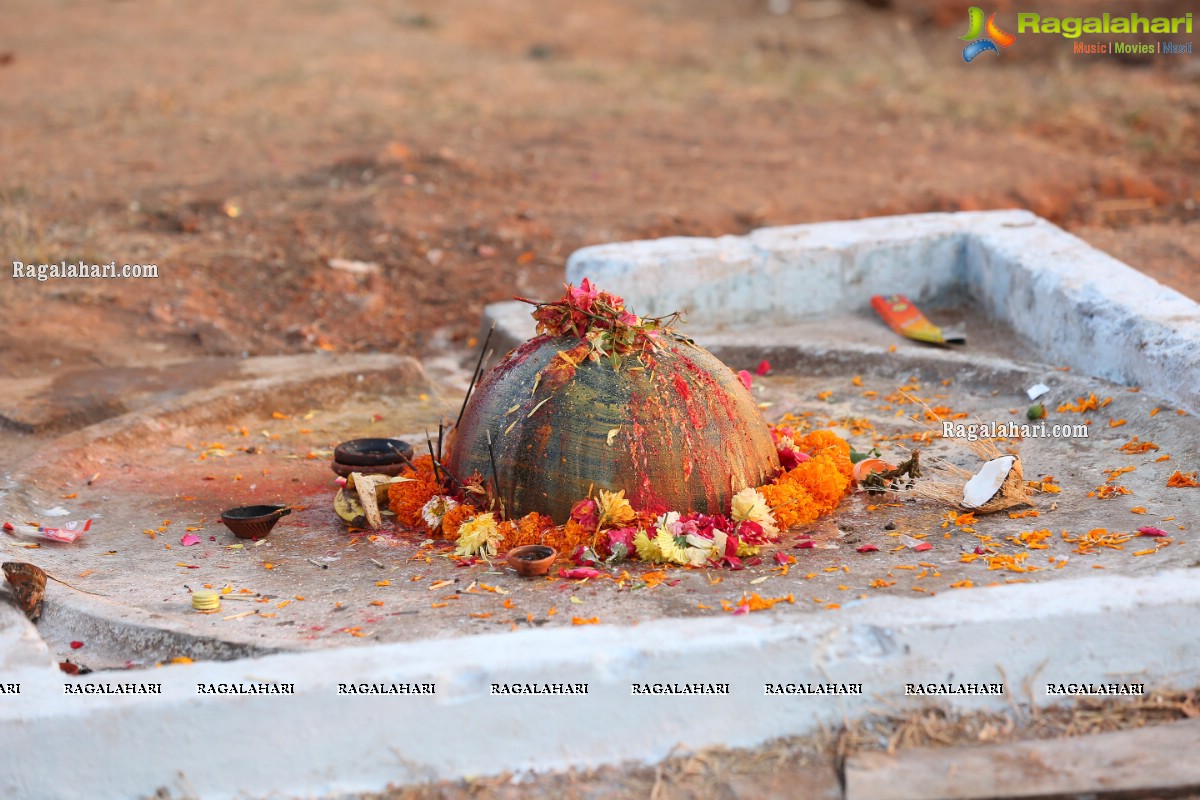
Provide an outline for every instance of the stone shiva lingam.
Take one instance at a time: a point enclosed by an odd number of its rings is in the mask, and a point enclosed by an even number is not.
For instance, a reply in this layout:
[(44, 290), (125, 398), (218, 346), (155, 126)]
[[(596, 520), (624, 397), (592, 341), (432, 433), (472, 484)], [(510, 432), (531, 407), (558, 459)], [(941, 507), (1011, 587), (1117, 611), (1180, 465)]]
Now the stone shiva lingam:
[(623, 491), (634, 507), (654, 512), (676, 511), (725, 514), (739, 489), (763, 485), (779, 472), (780, 462), (770, 431), (747, 386), (729, 367), (670, 327), (678, 315), (665, 318), (639, 318), (625, 308), (623, 299), (594, 288), (586, 278), (578, 288), (570, 286), (561, 302), (533, 303), (538, 335), (515, 349), (481, 378), (470, 395), (450, 439), (443, 463), (460, 480), (477, 474), (492, 484), (506, 516), (513, 517), (536, 511), (563, 523), (576, 501), (600, 490)]

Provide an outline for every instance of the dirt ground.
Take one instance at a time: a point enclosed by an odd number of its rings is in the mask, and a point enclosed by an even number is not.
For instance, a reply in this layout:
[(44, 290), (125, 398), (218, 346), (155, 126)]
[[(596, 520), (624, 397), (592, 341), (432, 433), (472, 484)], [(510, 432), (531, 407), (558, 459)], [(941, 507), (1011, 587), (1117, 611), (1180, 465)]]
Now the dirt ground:
[[(1132, 61), (1080, 56), (1033, 41), (963, 64), (957, 2), (906, 2), (901, 11), (848, 0), (806, 0), (775, 16), (761, 0), (599, 0), (584, 4), (497, 0), (484, 12), (466, 0), (236, 2), (13, 2), (0, 13), (0, 251), (5, 261), (156, 263), (158, 280), (0, 282), (0, 377), (28, 376), (72, 367), (128, 364), (180, 355), (294, 352), (315, 349), (427, 353), (463, 343), (475, 330), (483, 304), (518, 294), (552, 296), (568, 253), (583, 245), (643, 236), (739, 233), (758, 226), (934, 210), (1028, 207), (1192, 297), (1200, 297), (1198, 199), (1200, 195), (1200, 63), (1189, 56)], [(326, 266), (331, 257), (372, 262), (379, 272), (360, 276)]]
[[(73, 261), (157, 264), (156, 280), (0, 281), (0, 380), (207, 355), (292, 353), (316, 350), (465, 354), (484, 304), (513, 296), (555, 297), (566, 256), (582, 245), (635, 238), (740, 233), (762, 226), (938, 210), (1026, 207), (1183, 293), (1200, 300), (1200, 61), (1192, 55), (1128, 60), (1071, 54), (1065, 42), (1039, 46), (1025, 38), (1000, 55), (962, 62), (963, 1), (799, 0), (785, 14), (769, 14), (765, 0), (493, 0), (315, 0), (102, 2), (10, 0), (0, 7), (0, 264)], [(791, 744), (758, 752), (736, 781), (694, 757), (653, 768), (543, 778), (538, 796), (786, 797), (811, 756), (820, 765), (811, 796), (839, 794), (827, 751)], [(420, 796), (495, 797), (536, 794), (532, 786), (494, 783), (433, 788)], [(331, 258), (375, 263), (365, 275), (329, 267)]]

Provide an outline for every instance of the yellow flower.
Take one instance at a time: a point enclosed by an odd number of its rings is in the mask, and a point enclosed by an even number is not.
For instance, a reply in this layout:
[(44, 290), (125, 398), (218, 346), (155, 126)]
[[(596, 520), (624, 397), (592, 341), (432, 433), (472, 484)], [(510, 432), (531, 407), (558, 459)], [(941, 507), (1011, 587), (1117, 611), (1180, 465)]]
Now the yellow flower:
[(680, 545), (672, 534), (662, 526), (657, 531), (654, 541), (665, 560), (681, 565), (690, 563), (686, 548)]
[(748, 487), (735, 495), (732, 501), (731, 514), (733, 521), (740, 522), (749, 520), (761, 526), (765, 535), (769, 537), (775, 537), (779, 532), (774, 515), (767, 501), (756, 489)]
[(761, 548), (758, 546), (752, 546), (739, 541), (738, 551), (736, 555), (740, 558), (744, 558), (756, 555), (759, 553)]
[(486, 558), (492, 558), (496, 553), (496, 547), (503, 537), (492, 513), (478, 514), (460, 526), (455, 555), (465, 557), (480, 555)]
[(650, 538), (645, 531), (639, 530), (635, 535), (633, 542), (634, 546), (639, 558), (645, 561), (652, 562), (659, 562), (663, 560), (663, 556), (657, 545), (656, 541)]
[(602, 528), (606, 526), (621, 527), (630, 523), (636, 519), (636, 514), (628, 500), (624, 496), (624, 489), (616, 493), (600, 490), (597, 504), (599, 515), (599, 524)]

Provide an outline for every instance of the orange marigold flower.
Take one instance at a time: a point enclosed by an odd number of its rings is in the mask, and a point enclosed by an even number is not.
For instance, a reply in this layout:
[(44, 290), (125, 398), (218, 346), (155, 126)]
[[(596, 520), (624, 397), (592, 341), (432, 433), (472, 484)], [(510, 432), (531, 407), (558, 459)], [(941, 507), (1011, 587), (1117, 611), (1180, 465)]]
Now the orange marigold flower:
[(459, 529), (465, 522), (479, 513), (477, 509), (467, 504), (461, 504), (447, 512), (443, 519), (441, 529), (443, 538), (453, 541), (457, 540)]
[(1122, 445), (1119, 449), (1121, 452), (1129, 454), (1141, 454), (1153, 450), (1160, 450), (1159, 446), (1152, 442), (1144, 442), (1139, 440), (1139, 437), (1134, 436), (1130, 441)]
[(780, 478), (780, 482), (793, 483), (804, 487), (820, 509), (818, 513), (825, 513), (833, 509), (849, 487), (851, 482), (850, 477), (841, 471), (835, 454), (824, 453), (800, 464)]
[(795, 439), (795, 444), (815, 458), (827, 453), (833, 460), (839, 470), (843, 472), (848, 480), (852, 477), (853, 467), (849, 459), (850, 448), (848, 442), (830, 430), (824, 429), (818, 429)]
[(1200, 481), (1197, 480), (1197, 472), (1183, 473), (1177, 469), (1169, 478), (1166, 485), (1169, 487), (1179, 488), (1188, 487), (1200, 487)]
[(790, 482), (781, 482), (760, 487), (759, 491), (767, 501), (775, 515), (780, 530), (787, 530), (814, 521), (820, 514), (812, 495), (803, 486)]
[(573, 520), (569, 520), (564, 526), (547, 529), (541, 542), (558, 550), (561, 555), (570, 556), (580, 545), (590, 545), (595, 531), (585, 529)]
[(387, 507), (394, 513), (401, 524), (410, 528), (425, 527), (421, 511), (424, 506), (433, 496), (442, 490), (434, 474), (431, 456), (422, 456), (413, 462), (416, 469), (404, 468), (400, 476), (413, 479), (407, 482), (388, 485)]
[(531, 512), (517, 520), (507, 521), (501, 525), (501, 530), (505, 537), (501, 545), (501, 550), (507, 550), (520, 546), (542, 544), (546, 529), (554, 526), (552, 520), (548, 517), (535, 512)]

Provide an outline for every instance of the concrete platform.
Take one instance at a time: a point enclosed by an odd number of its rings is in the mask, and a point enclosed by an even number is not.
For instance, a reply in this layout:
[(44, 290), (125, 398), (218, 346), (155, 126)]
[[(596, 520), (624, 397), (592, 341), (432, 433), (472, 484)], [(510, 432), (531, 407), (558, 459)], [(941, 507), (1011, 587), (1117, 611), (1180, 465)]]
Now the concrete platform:
[[(875, 445), (898, 458), (919, 445), (927, 457), (972, 464), (963, 445), (922, 435), (929, 420), (902, 393), (971, 421), (1023, 421), (1028, 385), (1050, 384), (1048, 423), (1087, 424), (1087, 437), (1027, 438), (1020, 445), (1028, 479), (1053, 475), (1060, 492), (1035, 495), (1038, 517), (991, 516), (962, 531), (936, 503), (853, 497), (810, 529), (816, 548), (779, 548), (797, 560), (785, 571), (769, 559), (742, 572), (652, 569), (642, 564), (602, 581), (521, 580), (503, 566), (460, 566), (419, 535), (390, 529), (371, 537), (346, 533), (331, 511), (330, 451), (339, 440), (372, 434), (418, 438), (458, 410), (454, 391), (440, 392), (411, 360), (308, 358), (250, 364), (255, 381), (194, 391), (156, 412), (129, 413), (58, 440), (6, 476), (0, 499), (3, 520), (96, 518), (82, 543), (23, 549), (4, 536), (4, 559), (30, 560), (93, 596), (51, 583), (41, 632), (50, 655), (104, 668), (150, 665), (182, 656), (207, 662), (163, 669), (99, 672), (87, 680), (159, 681), (164, 693), (154, 697), (64, 697), (61, 677), (28, 661), (11, 671), (27, 686), (17, 702), (0, 704), (1, 747), (20, 755), (0, 770), (0, 786), (15, 796), (76, 796), (57, 782), (43, 795), (27, 791), (54, 770), (25, 742), (82, 729), (94, 737), (80, 766), (92, 797), (121, 797), (176, 785), (178, 769), (203, 797), (347, 791), (475, 772), (661, 757), (674, 743), (750, 745), (884, 705), (932, 702), (902, 694), (906, 681), (1006, 682), (1006, 697), (960, 696), (939, 700), (961, 708), (1055, 702), (1036, 686), (1051, 682), (1129, 680), (1164, 689), (1190, 687), (1200, 672), (1200, 651), (1176, 634), (1200, 607), (1192, 573), (1199, 562), (1200, 489), (1167, 488), (1168, 474), (1200, 468), (1194, 344), (1200, 309), (1025, 213), (899, 218), (755, 232), (746, 240), (684, 240), (590, 248), (571, 258), (569, 276), (587, 275), (645, 313), (682, 298), (692, 305), (691, 334), (739, 370), (769, 358), (775, 371), (754, 384), (767, 418), (804, 414), (816, 425), (841, 425), (859, 450)], [(944, 319), (957, 315), (970, 325), (967, 350), (939, 350), (900, 340), (861, 308), (865, 295), (901, 290)], [(221, 509), (253, 501), (300, 505), (261, 544), (240, 543), (215, 520)], [(285, 752), (246, 760), (239, 745), (201, 735), (266, 714), (291, 734)], [(534, 725), (517, 697), (491, 695), (491, 683), (588, 681), (588, 697), (541, 699)], [(243, 680), (295, 682), (293, 698), (197, 697), (194, 683)], [(435, 682), (437, 694), (386, 700), (339, 697), (336, 684), (357, 681)], [(714, 699), (635, 697), (632, 681), (730, 683), (730, 694)], [(862, 682), (863, 695), (779, 699), (764, 695), (764, 682)], [(1170, 534), (1079, 554), (1065, 538), (1097, 529), (1129, 532), (1148, 524)], [(207, 584), (250, 592), (251, 600), (226, 600), (219, 615), (193, 613), (187, 590)], [(795, 601), (733, 618), (720, 605), (752, 592)], [(736, 325), (741, 292), (772, 294), (757, 328)], [(1022, 571), (964, 562), (984, 535)], [(510, 307), (492, 307), (501, 341), (525, 337)], [(1054, 410), (1093, 392), (1104, 407), (1085, 413)], [(128, 737), (153, 730), (152, 758), (135, 756)], [(1119, 450), (1134, 435), (1160, 449), (1136, 455)], [(1019, 533), (1048, 528), (1044, 550), (1020, 541)], [(1087, 496), (1105, 484), (1129, 489), (1110, 500)], [(923, 537), (933, 549), (915, 554), (900, 536)], [(114, 758), (129, 766), (122, 777), (103, 772)], [(179, 543), (188, 527), (202, 539), (195, 547)], [(1046, 291), (1018, 303), (1021, 285)], [(793, 286), (790, 304), (772, 286)]]
[[(805, 415), (817, 426), (851, 424), (845, 432), (860, 451), (877, 445), (894, 462), (919, 446), (927, 457), (973, 465), (966, 448), (944, 440), (912, 441), (930, 429), (920, 407), (896, 403), (901, 388), (950, 414), (1000, 422), (1024, 420), (1024, 387), (1043, 380), (1051, 384), (1050, 405), (1093, 393), (1112, 402), (1099, 414), (1052, 413), (1051, 421), (1088, 426), (1088, 438), (1029, 438), (1019, 444), (1029, 479), (1053, 475), (1061, 492), (1035, 495), (1039, 516), (1013, 519), (1004, 514), (980, 519), (972, 528), (1038, 571), (988, 571), (986, 564), (961, 562), (981, 541), (945, 520), (946, 506), (908, 498), (894, 505), (861, 493), (845, 500), (838, 513), (797, 532), (817, 540), (813, 549), (795, 550), (792, 536), (779, 550), (798, 559), (785, 576), (770, 557), (742, 572), (670, 570), (664, 583), (647, 587), (641, 575), (659, 570), (635, 563), (620, 580), (522, 580), (503, 564), (459, 567), (445, 544), (390, 525), (376, 534), (348, 533), (331, 510), (330, 452), (338, 441), (369, 435), (401, 436), (419, 445), (449, 409), (413, 371), (413, 385), (389, 375), (389, 392), (354, 390), (312, 406), (275, 394), (275, 404), (179, 424), (140, 415), (65, 439), (15, 473), (6, 498), (6, 519), (50, 522), (45, 512), (58, 506), (69, 518), (94, 517), (93, 529), (78, 543), (18, 551), (13, 537), (3, 539), (8, 558), (28, 559), (93, 596), (52, 582), (42, 632), (57, 654), (103, 668), (181, 657), (223, 659), (284, 650), (368, 646), (378, 642), (428, 640), (533, 627), (570, 627), (575, 616), (626, 626), (662, 618), (714, 617), (744, 593), (797, 596), (798, 603), (772, 612), (784, 616), (831, 613), (825, 606), (851, 607), (871, 596), (933, 596), (966, 579), (976, 585), (1071, 580), (1098, 568), (1135, 576), (1200, 560), (1200, 507), (1185, 489), (1168, 489), (1165, 480), (1178, 466), (1199, 463), (1200, 426), (1193, 416), (1178, 416), (1166, 400), (1067, 373), (1009, 365), (1007, 372), (962, 372), (911, 358), (897, 358), (889, 370), (858, 364), (839, 377), (784, 373), (758, 380), (757, 395), (770, 416)], [(239, 541), (217, 520), (223, 508), (254, 503), (283, 503), (299, 507), (259, 543)], [(1148, 538), (1081, 556), (1063, 537), (1102, 527), (1128, 532), (1146, 524), (1169, 530), (1171, 543), (1158, 549)], [(196, 614), (190, 607), (190, 589), (230, 587), (220, 615)], [(1105, 501), (1086, 496), (1109, 478), (1104, 470), (1136, 466), (1115, 483), (1132, 492)], [(1053, 532), (1039, 551), (1005, 540), (1041, 528)], [(1135, 457), (1118, 451), (1134, 434), (1162, 448)], [(901, 534), (926, 538), (934, 549), (920, 554), (900, 546)], [(181, 546), (185, 532), (200, 536), (200, 544)], [(857, 554), (860, 544), (875, 544), (879, 552)], [(1108, 428), (1108, 419), (1130, 419), (1120, 428)], [(1156, 552), (1133, 558), (1145, 546)]]

